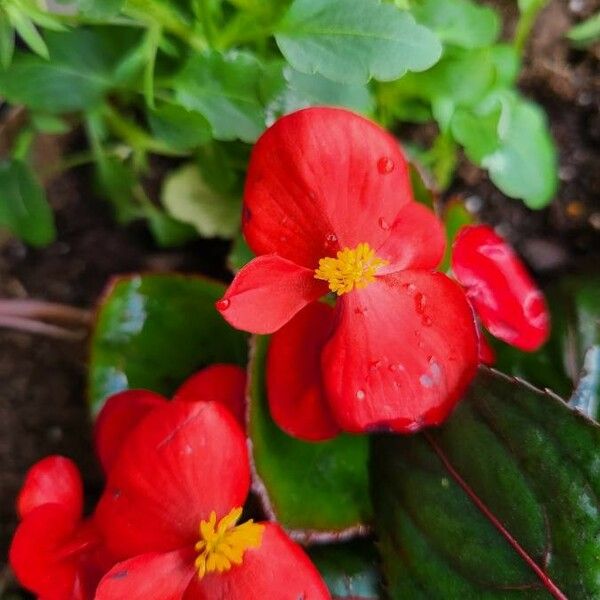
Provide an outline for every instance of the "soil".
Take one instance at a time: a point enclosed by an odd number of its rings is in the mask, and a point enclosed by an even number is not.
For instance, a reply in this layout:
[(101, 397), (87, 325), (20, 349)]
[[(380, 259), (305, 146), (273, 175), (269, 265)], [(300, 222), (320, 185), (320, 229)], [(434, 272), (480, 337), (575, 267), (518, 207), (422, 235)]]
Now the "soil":
[[(538, 212), (529, 211), (520, 202), (508, 200), (489, 182), (486, 174), (463, 161), (451, 193), (465, 196), (468, 207), (482, 219), (495, 225), (513, 242), (538, 276), (547, 280), (600, 259), (600, 153), (600, 108), (599, 47), (580, 52), (570, 49), (563, 37), (569, 27), (600, 8), (598, 1), (554, 0), (543, 12), (532, 36), (521, 83), (523, 91), (545, 106), (560, 153), (560, 188), (557, 200), (548, 209)], [(11, 238), (0, 238), (0, 298), (38, 298), (91, 309), (113, 274), (136, 271), (169, 271), (200, 272), (219, 277), (226, 276), (224, 264), (228, 244), (221, 242), (199, 241), (179, 250), (165, 251), (157, 248), (143, 226), (117, 227), (106, 204), (92, 195), (89, 171), (79, 168), (48, 183), (48, 196), (57, 216), (58, 240), (46, 249), (34, 250)], [(14, 500), (27, 467), (45, 455), (59, 453), (73, 458), (83, 471), (86, 487), (92, 494), (100, 489), (101, 477), (92, 455), (89, 423), (85, 400), (87, 342), (70, 342), (0, 330), (0, 591), (0, 598), (21, 597), (2, 564), (15, 523)], [(514, 24), (515, 0), (493, 0), (507, 17), (508, 31)], [(56, 149), (56, 142), (42, 139), (38, 151), (43, 157)], [(62, 142), (74, 147), (82, 140), (70, 139)]]

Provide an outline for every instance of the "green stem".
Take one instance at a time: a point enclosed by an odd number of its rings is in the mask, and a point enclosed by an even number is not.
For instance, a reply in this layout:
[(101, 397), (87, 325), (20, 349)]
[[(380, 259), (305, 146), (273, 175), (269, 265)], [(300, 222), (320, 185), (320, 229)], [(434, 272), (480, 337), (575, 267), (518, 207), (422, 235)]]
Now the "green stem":
[(124, 13), (134, 19), (147, 23), (158, 23), (165, 30), (177, 36), (184, 41), (191, 47), (200, 52), (205, 51), (208, 47), (206, 40), (186, 24), (180, 16), (173, 10), (166, 5), (152, 0), (128, 0), (124, 9)]
[(201, 22), (206, 39), (210, 48), (215, 46), (216, 32), (209, 6), (208, 0), (195, 0), (194, 5), (196, 13)]
[(526, 44), (532, 29), (535, 24), (538, 14), (545, 6), (549, 0), (537, 0), (526, 10), (521, 12), (516, 26), (513, 44), (514, 47), (521, 56), (525, 49)]

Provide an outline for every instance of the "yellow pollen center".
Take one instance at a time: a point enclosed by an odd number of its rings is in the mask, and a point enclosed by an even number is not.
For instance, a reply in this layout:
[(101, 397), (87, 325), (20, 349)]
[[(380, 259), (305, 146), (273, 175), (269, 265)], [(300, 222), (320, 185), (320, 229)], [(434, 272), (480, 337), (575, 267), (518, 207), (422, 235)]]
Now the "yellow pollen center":
[(230, 570), (234, 565), (242, 565), (244, 552), (251, 548), (257, 548), (261, 545), (264, 526), (250, 520), (239, 525), (235, 525), (242, 514), (242, 508), (235, 508), (217, 522), (216, 512), (212, 511), (208, 521), (202, 520), (200, 524), (200, 541), (196, 543), (195, 549), (199, 554), (195, 561), (195, 565), (200, 579), (207, 573), (218, 571), (220, 573)]
[(327, 281), (330, 290), (339, 296), (350, 291), (363, 288), (375, 280), (375, 274), (380, 267), (387, 265), (389, 261), (377, 257), (374, 250), (366, 243), (360, 243), (353, 250), (346, 247), (337, 252), (336, 257), (324, 257), (319, 260), (319, 265), (314, 274), (316, 279)]

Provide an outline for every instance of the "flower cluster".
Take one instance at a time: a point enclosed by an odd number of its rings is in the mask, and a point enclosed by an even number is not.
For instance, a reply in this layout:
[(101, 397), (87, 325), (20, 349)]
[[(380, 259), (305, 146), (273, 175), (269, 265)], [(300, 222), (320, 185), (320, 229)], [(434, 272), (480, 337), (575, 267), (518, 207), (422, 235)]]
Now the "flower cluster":
[[(463, 227), (453, 245), (451, 274), (437, 272), (447, 241), (442, 223), (430, 210), (413, 199), (406, 160), (396, 140), (374, 124), (346, 110), (313, 107), (281, 118), (260, 138), (252, 154), (244, 197), (243, 231), (256, 257), (240, 270), (216, 308), (231, 325), (258, 334), (271, 334), (265, 375), (272, 419), (288, 434), (310, 441), (328, 439), (343, 431), (357, 433), (381, 430), (407, 434), (444, 421), (471, 381), (479, 361), (493, 363), (493, 354), (478, 326), (478, 321), (493, 335), (523, 350), (535, 350), (548, 338), (549, 324), (545, 300), (508, 244), (487, 226)], [(147, 390), (128, 390), (110, 397), (96, 420), (94, 437), (97, 455), (106, 477), (105, 489), (91, 517), (84, 518), (82, 480), (73, 462), (58, 456), (43, 459), (29, 471), (18, 501), (20, 521), (9, 557), (19, 581), (43, 600), (261, 600), (266, 598), (316, 600), (331, 598), (323, 580), (302, 549), (274, 522), (255, 522), (243, 515), (251, 480), (246, 436), (245, 371), (234, 365), (214, 365), (187, 379), (170, 401)]]
[(243, 410), (245, 373), (237, 367), (219, 364), (200, 373), (183, 384), (171, 403), (157, 394), (141, 390), (124, 391), (110, 398), (98, 418), (95, 431), (97, 454), (106, 473), (106, 487), (91, 518), (82, 518), (83, 494), (80, 475), (71, 460), (56, 456), (44, 459), (31, 468), (17, 502), (21, 520), (10, 550), (10, 563), (22, 584), (44, 600), (150, 600), (202, 600), (225, 598), (244, 600), (270, 598), (320, 600), (331, 597), (319, 574), (301, 548), (292, 542), (276, 523), (256, 523), (242, 516), (250, 484), (250, 470), (245, 435), (231, 409), (239, 416)]

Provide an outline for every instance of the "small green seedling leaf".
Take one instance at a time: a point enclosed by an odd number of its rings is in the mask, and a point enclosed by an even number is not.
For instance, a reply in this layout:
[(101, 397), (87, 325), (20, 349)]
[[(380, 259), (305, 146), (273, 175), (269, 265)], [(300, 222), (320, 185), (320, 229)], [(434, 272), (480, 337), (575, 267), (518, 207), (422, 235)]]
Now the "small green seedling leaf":
[(188, 163), (168, 175), (164, 182), (161, 197), (162, 203), (173, 218), (193, 226), (202, 237), (217, 237), (232, 238), (239, 228), (241, 205), (239, 198), (227, 197), (219, 194), (209, 187), (203, 178), (197, 163)]

